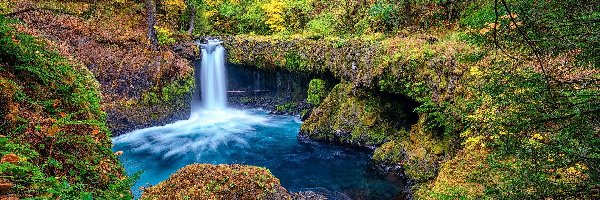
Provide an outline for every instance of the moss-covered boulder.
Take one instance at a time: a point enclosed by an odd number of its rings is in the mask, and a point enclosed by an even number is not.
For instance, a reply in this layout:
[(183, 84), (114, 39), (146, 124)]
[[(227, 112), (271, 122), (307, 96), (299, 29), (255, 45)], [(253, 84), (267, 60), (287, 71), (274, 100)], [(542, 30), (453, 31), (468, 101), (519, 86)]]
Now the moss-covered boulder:
[(229, 165), (191, 164), (179, 170), (164, 181), (155, 186), (145, 189), (141, 199), (206, 199), (266, 199), (270, 200), (291, 199), (293, 198), (281, 185), (278, 179), (271, 174), (268, 169), (259, 167), (239, 165)]
[(392, 138), (400, 129), (404, 129), (409, 120), (402, 103), (396, 103), (388, 98), (376, 96), (359, 88), (355, 88), (351, 83), (344, 82), (335, 86), (329, 94), (318, 107), (313, 110), (310, 116), (304, 123), (301, 128), (300, 137), (307, 137), (312, 139), (359, 146), (377, 146)]
[(437, 133), (426, 126), (427, 115), (422, 114), (418, 122), (411, 127), (410, 132), (400, 132), (398, 139), (387, 142), (376, 149), (373, 156), (373, 160), (380, 164), (388, 165), (395, 166), (393, 165), (402, 166), (405, 174), (418, 183), (425, 182), (432, 179), (436, 176), (441, 164), (450, 153), (452, 145), (456, 141), (451, 141), (452, 138), (439, 137)]

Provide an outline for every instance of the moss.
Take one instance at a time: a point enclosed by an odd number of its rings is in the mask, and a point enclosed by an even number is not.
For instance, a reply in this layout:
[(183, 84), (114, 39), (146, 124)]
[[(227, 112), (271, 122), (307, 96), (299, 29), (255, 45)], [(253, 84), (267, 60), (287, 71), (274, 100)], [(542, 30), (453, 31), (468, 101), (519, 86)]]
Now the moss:
[[(389, 118), (387, 112), (393, 107), (391, 102), (383, 101), (381, 98), (370, 96), (370, 94), (355, 88), (350, 83), (344, 82), (335, 86), (319, 106), (313, 110), (310, 116), (304, 123), (301, 129), (301, 133), (313, 139), (323, 140), (361, 146), (376, 146), (381, 144), (387, 140), (397, 132), (402, 126), (403, 119)], [(394, 109), (399, 111), (403, 106), (396, 105)]]
[(416, 198), (421, 199), (486, 199), (484, 195), (484, 183), (491, 184), (496, 184), (500, 182), (496, 178), (501, 177), (490, 171), (486, 163), (486, 159), (489, 154), (488, 150), (480, 148), (468, 150), (462, 150), (450, 160), (446, 162), (442, 165), (438, 175), (435, 179), (423, 184), (418, 185), (415, 190), (414, 194)]
[(328, 90), (328, 86), (327, 82), (321, 79), (312, 79), (309, 83), (309, 85), (307, 93), (307, 102), (314, 105), (319, 105), (324, 98), (326, 97)]
[(293, 112), (293, 111), (296, 107), (297, 106), (296, 103), (292, 102), (289, 102), (284, 104), (278, 105), (276, 105), (275, 109), (280, 112), (288, 113)]
[(98, 84), (88, 70), (82, 65), (61, 57), (57, 52), (51, 51), (45, 41), (19, 32), (23, 27), (13, 28), (17, 25), (0, 16), (0, 78), (1, 103), (0, 116), (4, 120), (0, 125), (0, 154), (2, 158), (0, 169), (1, 182), (9, 187), (5, 193), (23, 198), (80, 199), (88, 198), (109, 199), (124, 199), (131, 198), (129, 189), (131, 182), (124, 174), (124, 170), (111, 150), (110, 132), (105, 123), (105, 113), (101, 110)]
[(373, 160), (381, 163), (390, 164), (401, 164), (404, 159), (404, 155), (403, 148), (400, 142), (396, 140), (392, 140), (385, 143), (376, 149), (374, 153), (372, 158)]
[(190, 73), (178, 80), (173, 81), (166, 85), (161, 87), (160, 86), (156, 86), (145, 92), (141, 96), (140, 102), (145, 105), (159, 104), (161, 103), (168, 102), (170, 103), (178, 99), (182, 96), (190, 95), (195, 87), (194, 81), (193, 74)]
[(306, 59), (302, 58), (298, 53), (291, 51), (293, 52), (289, 52), (285, 53), (284, 58), (285, 63), (284, 65), (286, 68), (287, 69), (295, 71), (301, 71), (307, 67), (307, 63)]
[(418, 184), (421, 184), (431, 180), (437, 176), (437, 173), (445, 157), (453, 151), (450, 144), (454, 143), (446, 138), (440, 138), (434, 130), (429, 130), (426, 126), (427, 116), (421, 116), (417, 124), (412, 126), (410, 132), (401, 131), (398, 135), (397, 139), (388, 142), (377, 148), (373, 156), (373, 160), (379, 163), (391, 165), (402, 165), (407, 175)]
[(155, 186), (145, 189), (141, 199), (274, 199), (290, 199), (291, 197), (287, 191), (282, 187), (278, 179), (273, 176), (267, 169), (259, 167), (238, 165), (221, 165), (199, 164), (191, 164), (179, 170), (164, 181)]

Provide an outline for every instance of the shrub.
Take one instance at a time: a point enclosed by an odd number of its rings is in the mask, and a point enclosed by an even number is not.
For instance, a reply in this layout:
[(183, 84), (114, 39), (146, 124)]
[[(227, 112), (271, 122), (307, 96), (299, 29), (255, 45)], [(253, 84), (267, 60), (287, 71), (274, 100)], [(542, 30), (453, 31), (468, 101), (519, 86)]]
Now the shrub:
[(283, 0), (272, 0), (268, 3), (263, 5), (262, 7), (265, 11), (267, 14), (268, 20), (267, 18), (266, 24), (268, 24), (270, 28), (273, 32), (280, 32), (284, 30), (285, 30), (284, 23), (285, 21), (283, 17), (284, 13), (284, 8), (285, 4), (284, 4)]
[(173, 33), (173, 32), (167, 28), (160, 27), (158, 26), (154, 26), (155, 30), (156, 29), (158, 36), (158, 40), (161, 45), (170, 45), (176, 42), (176, 41), (173, 37), (172, 39)]
[(326, 96), (328, 91), (327, 90), (327, 82), (321, 79), (312, 79), (309, 84), (307, 102), (314, 105), (319, 105), (321, 102)]
[(316, 36), (324, 37), (329, 36), (334, 33), (336, 28), (337, 28), (337, 20), (333, 14), (329, 13), (324, 13), (326, 14), (322, 14), (316, 18), (308, 22), (307, 27), (308, 25), (307, 29), (310, 33), (318, 35)]

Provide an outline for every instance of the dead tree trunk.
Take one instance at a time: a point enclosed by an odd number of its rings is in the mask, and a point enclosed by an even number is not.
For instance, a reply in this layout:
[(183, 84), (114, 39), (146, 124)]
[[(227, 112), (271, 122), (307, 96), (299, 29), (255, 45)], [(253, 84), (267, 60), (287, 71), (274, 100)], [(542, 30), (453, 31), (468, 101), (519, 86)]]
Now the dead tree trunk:
[(156, 24), (156, 4), (155, 0), (145, 0), (145, 2), (147, 10), (147, 37), (150, 42), (150, 48), (153, 50), (158, 50), (158, 44), (157, 33), (154, 27)]

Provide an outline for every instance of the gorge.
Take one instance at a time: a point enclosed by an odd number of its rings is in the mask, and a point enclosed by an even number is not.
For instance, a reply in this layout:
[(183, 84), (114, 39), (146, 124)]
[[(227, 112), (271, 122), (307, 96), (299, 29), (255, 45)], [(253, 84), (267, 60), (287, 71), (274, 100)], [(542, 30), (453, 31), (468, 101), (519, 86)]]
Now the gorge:
[(0, 0), (0, 199), (313, 199), (600, 199), (600, 94), (599, 1), (569, 0), (560, 1), (484, 0), (167, 0)]
[(113, 151), (122, 151), (121, 161), (130, 175), (141, 172), (139, 181), (131, 188), (138, 199), (141, 194), (140, 187), (157, 184), (182, 167), (195, 163), (226, 164), (239, 164), (259, 166), (269, 169), (274, 176), (280, 179), (282, 186), (292, 192), (314, 190), (330, 199), (384, 199), (401, 198), (405, 180), (390, 178), (373, 168), (370, 158), (372, 152), (367, 150), (326, 144), (321, 144), (297, 138), (301, 123), (299, 116), (277, 115), (270, 115), (263, 109), (239, 109), (227, 107), (224, 50), (218, 41), (210, 40), (206, 44), (202, 44), (202, 59), (200, 67), (196, 69), (200, 76), (193, 102), (191, 115), (189, 119), (179, 121), (163, 126), (141, 129), (113, 138)]

